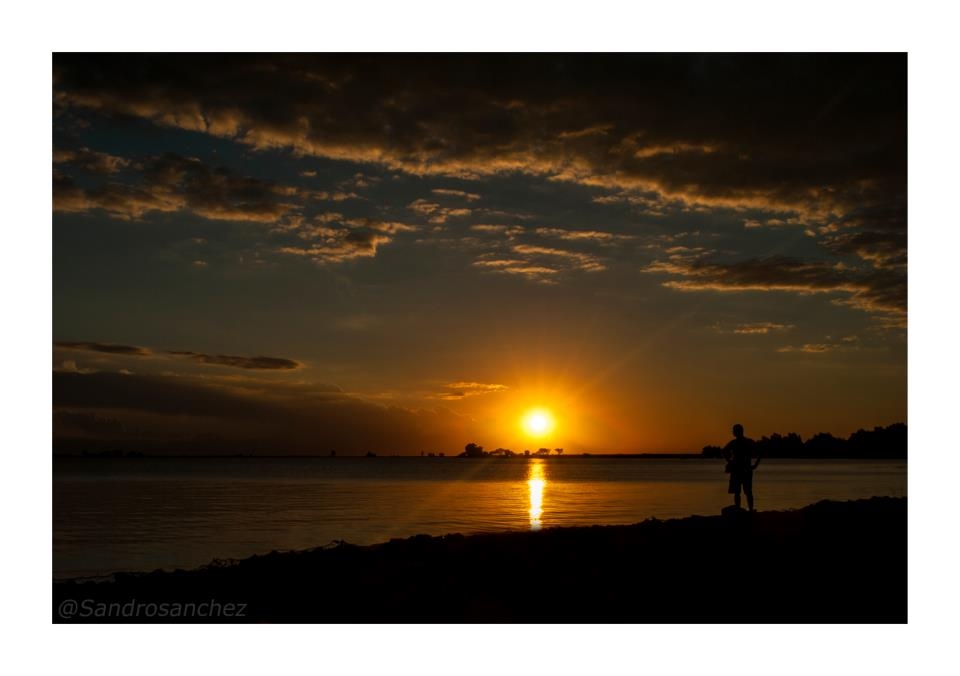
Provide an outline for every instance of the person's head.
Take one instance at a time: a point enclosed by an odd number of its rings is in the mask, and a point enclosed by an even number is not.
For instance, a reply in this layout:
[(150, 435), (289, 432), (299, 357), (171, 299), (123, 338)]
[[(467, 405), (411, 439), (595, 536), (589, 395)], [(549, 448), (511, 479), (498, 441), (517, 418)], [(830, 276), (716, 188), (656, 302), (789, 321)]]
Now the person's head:
[(739, 438), (743, 437), (744, 433), (743, 425), (739, 424), (734, 424), (732, 430), (734, 437)]

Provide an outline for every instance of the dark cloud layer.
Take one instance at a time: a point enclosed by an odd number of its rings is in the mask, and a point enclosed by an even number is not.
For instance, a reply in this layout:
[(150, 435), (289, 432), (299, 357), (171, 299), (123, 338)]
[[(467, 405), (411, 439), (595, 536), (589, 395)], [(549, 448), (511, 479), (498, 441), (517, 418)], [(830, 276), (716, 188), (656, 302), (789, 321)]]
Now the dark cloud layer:
[(91, 342), (80, 342), (54, 341), (54, 347), (65, 349), (89, 351), (128, 356), (149, 356), (152, 352), (147, 348), (137, 346), (123, 345), (107, 343)]
[(164, 355), (187, 358), (198, 363), (247, 369), (264, 370), (293, 370), (302, 367), (302, 363), (292, 359), (264, 356), (244, 356), (202, 353), (193, 351), (167, 350), (159, 353), (147, 347), (94, 342), (53, 341), (54, 348), (95, 352), (124, 357), (160, 357)]
[(906, 58), (902, 55), (415, 55), (274, 55), (129, 55), (121, 60), (109, 55), (57, 55), (54, 66), (56, 104), (146, 118), (161, 124), (235, 139), (257, 148), (287, 148), (310, 155), (379, 163), (409, 172), (475, 175), (510, 169), (610, 186), (654, 188), (661, 192), (710, 203), (751, 203), (818, 211), (842, 202), (852, 202), (892, 184), (900, 191), (905, 174)]
[[(54, 107), (120, 119), (130, 116), (231, 140), (259, 150), (282, 149), (303, 155), (366, 163), (402, 172), (475, 178), (507, 171), (578, 183), (609, 191), (595, 198), (596, 204), (640, 204), (645, 214), (662, 215), (663, 204), (678, 204), (690, 209), (737, 209), (767, 212), (765, 219), (749, 218), (748, 225), (801, 223), (828, 253), (856, 258), (880, 271), (874, 280), (857, 282), (863, 307), (904, 306), (906, 296), (890, 299), (887, 294), (906, 288), (906, 56), (902, 54), (600, 55), (135, 55), (57, 54), (54, 59)], [(185, 158), (164, 157), (145, 168), (143, 184), (108, 183), (88, 189), (59, 174), (54, 179), (55, 206), (64, 212), (100, 208), (119, 217), (135, 218), (147, 212), (190, 209), (208, 218), (275, 221), (292, 211), (293, 196), (280, 186), (206, 169)], [(391, 235), (369, 229), (357, 232), (343, 230), (308, 246), (285, 246), (280, 251), (326, 262), (373, 256)], [(439, 189), (434, 198), (464, 198), (451, 205), (420, 198), (409, 207), (437, 225), (471, 214), (478, 193)], [(479, 266), (541, 281), (554, 277), (556, 266), (517, 257)], [(780, 267), (780, 288), (804, 288), (809, 277), (794, 266)], [(71, 160), (106, 171), (118, 166), (84, 151)]]
[(54, 448), (70, 451), (109, 448), (178, 453), (234, 453), (239, 450), (269, 453), (327, 453), (330, 449), (350, 453), (387, 449), (400, 453), (457, 449), (472, 432), (470, 420), (444, 409), (418, 410), (372, 404), (325, 386), (288, 386), (263, 384), (245, 387), (182, 376), (162, 375), (126, 375), (104, 372), (88, 374), (53, 372)]
[(657, 260), (645, 269), (649, 273), (670, 275), (671, 279), (664, 282), (664, 286), (683, 291), (743, 292), (748, 291), (784, 291), (802, 294), (829, 293), (840, 294), (843, 298), (840, 302), (882, 316), (890, 326), (904, 327), (906, 320), (906, 278), (899, 271), (856, 268), (850, 268), (841, 264), (821, 261), (806, 261), (784, 256), (775, 256), (730, 262), (716, 262), (701, 254), (687, 255), (678, 253), (667, 260)]
[(260, 356), (250, 357), (227, 355), (216, 355), (199, 353), (188, 351), (169, 351), (168, 354), (187, 357), (199, 363), (234, 367), (244, 369), (291, 370), (299, 368), (303, 365), (295, 360), (280, 358)]
[(233, 419), (278, 412), (272, 404), (253, 400), (224, 390), (201, 384), (187, 378), (147, 375), (129, 375), (104, 372), (85, 374), (54, 371), (53, 376), (53, 407), (78, 407), (94, 409), (134, 410), (171, 415), (223, 418)]

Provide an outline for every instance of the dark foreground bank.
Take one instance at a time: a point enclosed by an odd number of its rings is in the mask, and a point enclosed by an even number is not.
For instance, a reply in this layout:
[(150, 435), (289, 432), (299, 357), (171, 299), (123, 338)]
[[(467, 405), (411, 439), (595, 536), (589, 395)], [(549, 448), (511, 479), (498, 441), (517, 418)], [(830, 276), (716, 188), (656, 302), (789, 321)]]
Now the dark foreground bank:
[(907, 499), (876, 498), (852, 502), (821, 502), (799, 510), (644, 522), (637, 525), (547, 529), (543, 531), (439, 537), (420, 536), (367, 547), (345, 545), (299, 552), (276, 553), (190, 571), (122, 574), (107, 582), (61, 581), (53, 585), (54, 622), (586, 622), (907, 622)]

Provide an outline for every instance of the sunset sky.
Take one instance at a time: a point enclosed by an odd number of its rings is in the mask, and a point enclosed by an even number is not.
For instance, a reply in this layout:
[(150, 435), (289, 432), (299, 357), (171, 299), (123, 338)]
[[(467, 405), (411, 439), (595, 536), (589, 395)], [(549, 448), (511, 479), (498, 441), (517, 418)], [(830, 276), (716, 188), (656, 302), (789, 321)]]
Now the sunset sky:
[[(53, 57), (53, 420), (55, 449), (118, 448), (175, 453), (457, 453), (471, 440), (490, 448), (564, 447), (567, 452), (688, 451), (725, 440), (734, 421), (752, 436), (780, 432), (848, 434), (858, 428), (907, 421), (907, 358), (907, 61), (905, 55), (68, 55)], [(548, 410), (554, 425), (541, 439), (527, 434), (521, 419), (532, 409)]]

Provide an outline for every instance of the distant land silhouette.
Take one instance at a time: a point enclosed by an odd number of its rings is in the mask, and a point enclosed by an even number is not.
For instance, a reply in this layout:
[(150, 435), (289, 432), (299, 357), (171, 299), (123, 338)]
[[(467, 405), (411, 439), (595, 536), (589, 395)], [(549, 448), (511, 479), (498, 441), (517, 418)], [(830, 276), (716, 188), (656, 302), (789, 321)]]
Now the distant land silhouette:
[[(799, 434), (791, 432), (785, 435), (774, 433), (756, 440), (758, 455), (763, 458), (822, 459), (907, 459), (907, 426), (903, 423), (895, 423), (885, 427), (876, 427), (872, 430), (859, 429), (847, 438), (838, 438), (829, 433), (820, 432), (805, 440)], [(662, 452), (618, 453), (602, 452), (565, 453), (563, 448), (542, 448), (517, 451), (501, 447), (487, 452), (482, 445), (470, 441), (460, 453), (420, 452), (421, 457), (499, 458), (550, 457), (555, 459), (562, 457), (605, 457), (676, 458), (689, 457), (722, 458), (722, 446), (705, 445), (700, 453), (672, 453)], [(111, 447), (105, 448), (89, 444), (83, 445), (54, 443), (54, 456), (64, 456), (102, 458), (139, 458), (148, 456), (211, 457), (248, 457), (264, 455), (250, 451), (205, 454), (201, 452), (189, 454), (153, 453), (143, 450)], [(297, 454), (296, 457), (350, 457), (350, 454), (328, 450), (317, 454)], [(368, 451), (353, 456), (377, 457), (379, 453)], [(271, 455), (283, 456), (283, 452)], [(380, 453), (385, 457), (392, 454)]]
[[(907, 459), (907, 426), (903, 423), (896, 423), (885, 427), (876, 427), (872, 430), (861, 429), (853, 433), (847, 438), (838, 438), (828, 433), (818, 433), (805, 441), (796, 433), (781, 434), (777, 433), (756, 440), (756, 454), (763, 458), (824, 459)], [(701, 456), (711, 458), (723, 458), (721, 446), (708, 445), (703, 448)]]

